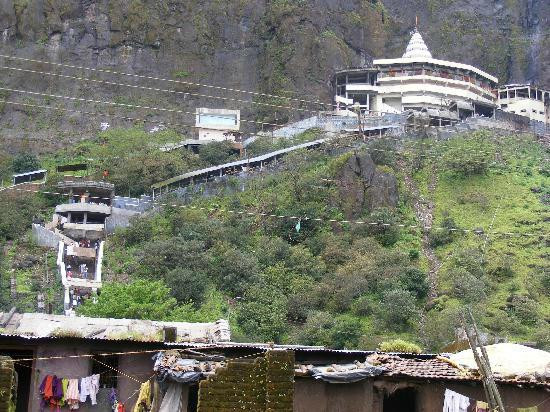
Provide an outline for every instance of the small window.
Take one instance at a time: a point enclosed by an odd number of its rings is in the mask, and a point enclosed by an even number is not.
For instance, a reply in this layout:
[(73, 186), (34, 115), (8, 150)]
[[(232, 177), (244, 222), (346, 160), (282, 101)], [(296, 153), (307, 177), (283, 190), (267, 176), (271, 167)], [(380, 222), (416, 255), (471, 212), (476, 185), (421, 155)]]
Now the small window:
[(100, 374), (100, 388), (117, 388), (118, 366), (118, 355), (94, 355), (92, 358), (92, 374)]
[(537, 110), (533, 109), (532, 108), (532, 112), (536, 114), (537, 112)]
[(508, 107), (508, 104), (503, 104), (500, 106), (504, 109)]

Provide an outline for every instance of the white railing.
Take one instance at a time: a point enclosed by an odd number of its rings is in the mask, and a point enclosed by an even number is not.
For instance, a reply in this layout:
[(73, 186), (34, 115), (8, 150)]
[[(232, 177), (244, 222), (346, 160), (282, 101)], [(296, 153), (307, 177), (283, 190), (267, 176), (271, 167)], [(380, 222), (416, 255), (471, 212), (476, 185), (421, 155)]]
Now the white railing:
[(102, 265), (104, 246), (104, 241), (101, 241), (97, 252), (96, 261), (96, 272), (95, 281), (101, 283), (102, 279)]

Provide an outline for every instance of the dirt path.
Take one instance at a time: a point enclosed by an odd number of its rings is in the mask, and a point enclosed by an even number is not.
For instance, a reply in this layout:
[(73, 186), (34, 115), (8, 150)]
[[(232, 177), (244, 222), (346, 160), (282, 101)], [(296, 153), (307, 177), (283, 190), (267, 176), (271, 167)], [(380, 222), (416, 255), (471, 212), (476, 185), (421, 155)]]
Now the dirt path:
[[(428, 273), (429, 294), (428, 295), (428, 304), (432, 302), (437, 296), (437, 277), (441, 264), (430, 244), (429, 234), (431, 230), (426, 228), (432, 228), (433, 222), (434, 202), (430, 199), (426, 199), (421, 195), (415, 182), (410, 173), (410, 168), (401, 161), (399, 165), (404, 174), (405, 185), (410, 192), (413, 198), (413, 207), (417, 218), (422, 226), (422, 240), (421, 244), (422, 252), (428, 261), (429, 268)], [(428, 185), (431, 199), (437, 186), (437, 174), (435, 169), (432, 171)]]

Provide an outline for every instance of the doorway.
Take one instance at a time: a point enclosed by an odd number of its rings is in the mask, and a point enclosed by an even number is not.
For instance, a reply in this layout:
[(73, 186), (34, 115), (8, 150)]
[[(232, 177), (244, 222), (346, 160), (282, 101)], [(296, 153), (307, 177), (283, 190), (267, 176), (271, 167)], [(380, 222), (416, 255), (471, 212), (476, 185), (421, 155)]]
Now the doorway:
[[(17, 375), (17, 395), (16, 408), (15, 412), (27, 412), (29, 409), (29, 404), (30, 390), (32, 386), (32, 370), (33, 361), (20, 361), (14, 363), (14, 368)], [(17, 350), (5, 350), (0, 350), (0, 355), (10, 357), (14, 360), (21, 359), (28, 359), (33, 358), (33, 351)]]
[(383, 408), (383, 412), (416, 412), (416, 390), (413, 388), (406, 388), (402, 389), (399, 389), (390, 394), (388, 394), (384, 397)]

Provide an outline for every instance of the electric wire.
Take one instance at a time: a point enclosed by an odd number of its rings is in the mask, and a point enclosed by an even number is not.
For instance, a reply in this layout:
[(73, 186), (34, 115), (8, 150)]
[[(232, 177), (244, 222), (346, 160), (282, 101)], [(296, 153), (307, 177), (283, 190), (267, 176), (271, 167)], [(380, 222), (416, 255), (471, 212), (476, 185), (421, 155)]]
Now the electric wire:
[(0, 54), (2, 58), (36, 63), (53, 65), (55, 66), (81, 70), (87, 70), (95, 72), (103, 73), (122, 76), (126, 76), (150, 80), (167, 82), (208, 88), (220, 90), (266, 97), (283, 99), (303, 103), (328, 106), (332, 106), (334, 105), (318, 101), (314, 101), (303, 99), (294, 98), (286, 96), (277, 95), (226, 87), (199, 83), (187, 81), (162, 78), (160, 77), (149, 76), (115, 71), (107, 69), (102, 69), (80, 66), (33, 59), (19, 57), (2, 54)]
[[(440, 226), (424, 226), (420, 224), (415, 225), (411, 225), (400, 223), (390, 223), (379, 221), (353, 220), (322, 218), (306, 216), (282, 215), (271, 213), (260, 212), (251, 210), (244, 210), (228, 209), (221, 207), (206, 207), (191, 205), (183, 205), (179, 203), (172, 203), (153, 201), (143, 201), (157, 206), (179, 208), (203, 211), (209, 213), (227, 213), (235, 215), (256, 217), (262, 219), (274, 219), (296, 221), (309, 222), (307, 221), (344, 225), (364, 225), (375, 226), (383, 228), (395, 227), (409, 229), (418, 229), (426, 231), (435, 230), (443, 230), (453, 232), (471, 233), (477, 235), (482, 235), (489, 232), (479, 228), (472, 229), (456, 228), (452, 228)], [(540, 237), (544, 238), (550, 236), (550, 233), (508, 232), (493, 231), (488, 234), (497, 234), (509, 236), (530, 237)], [(42, 193), (52, 195), (70, 196), (68, 194), (60, 192), (44, 191), (35, 191), (27, 189), (17, 189), (13, 188), (10, 190), (32, 193)], [(100, 199), (111, 200), (111, 198), (99, 198)], [(98, 199), (98, 197), (89, 197)]]
[[(77, 113), (90, 116), (100, 116), (116, 118), (129, 121), (185, 127), (194, 129), (199, 127), (193, 124), (158, 121), (159, 120), (150, 120), (143, 118), (93, 112), (83, 110), (69, 109), (60, 107), (18, 102), (7, 100), (0, 100), (0, 103), (8, 104), (17, 106), (43, 108), (44, 109), (65, 111), (71, 113)], [(367, 148), (367, 150), (372, 151), (394, 153), (401, 153), (403, 156), (412, 155), (420, 157), (429, 157), (438, 158), (441, 154), (436, 151), (425, 151), (418, 153), (394, 149)], [(413, 141), (416, 139), (402, 139), (395, 137), (380, 137), (376, 136), (367, 139), (362, 143), (369, 144), (381, 140), (394, 140), (401, 143)], [(422, 147), (448, 147), (450, 146), (440, 145), (436, 142), (432, 143), (424, 143)], [(324, 131), (320, 134), (325, 134), (341, 136), (343, 132), (328, 131)], [(301, 139), (285, 138), (281, 137), (276, 139), (281, 139), (285, 141), (299, 141), (303, 143)], [(514, 159), (531, 159), (532, 156), (524, 156), (516, 155)], [(471, 153), (480, 154), (493, 154), (489, 152), (483, 152), (472, 150)], [(269, 138), (269, 135), (253, 135), (250, 137), (265, 138)], [(349, 145), (340, 145), (336, 147), (356, 147)], [(517, 140), (523, 142), (527, 140), (518, 138)], [(298, 128), (298, 129), (309, 130), (312, 128)], [(550, 159), (543, 159), (547, 161)]]
[(72, 76), (58, 73), (46, 72), (37, 70), (27, 69), (5, 66), (0, 66), (0, 69), (24, 72), (45, 75), (86, 82), (96, 83), (145, 90), (183, 95), (187, 95), (204, 98), (209, 98), (246, 104), (253, 104), (263, 106), (290, 110), (318, 114), (319, 110), (314, 110), (288, 106), (279, 105), (249, 100), (245, 100), (229, 97), (208, 95), (199, 93), (169, 89), (164, 89), (152, 87), (122, 83), (76, 76)]

